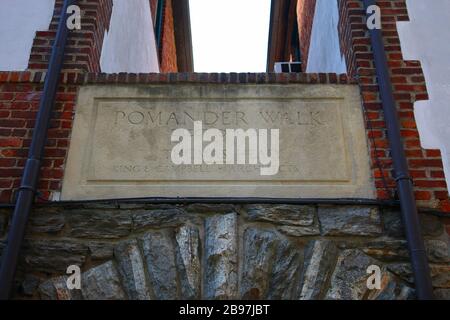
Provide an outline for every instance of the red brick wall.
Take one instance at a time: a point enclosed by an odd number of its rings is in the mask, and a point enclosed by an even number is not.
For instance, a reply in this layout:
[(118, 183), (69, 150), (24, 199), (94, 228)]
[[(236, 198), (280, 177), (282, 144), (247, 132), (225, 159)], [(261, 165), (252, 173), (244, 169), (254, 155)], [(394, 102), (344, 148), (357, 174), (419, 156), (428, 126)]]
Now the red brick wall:
[(305, 73), (307, 65), (311, 37), (316, 4), (316, 0), (298, 0), (297, 7), (297, 19), (299, 31), (300, 41), (300, 47), (302, 59), (302, 68)]
[[(0, 72), (0, 203), (13, 202), (13, 193), (20, 184), (24, 166), (30, 144), (36, 116), (43, 87), (44, 74), (40, 72)], [(41, 172), (38, 197), (45, 200), (50, 197), (50, 191), (60, 191), (65, 159), (69, 143), (69, 139), (72, 125), (72, 118), (77, 87), (71, 86), (61, 86), (56, 98), (54, 113), (54, 117), (50, 125), (46, 150)], [(74, 75), (70, 78), (75, 79)]]
[[(112, 11), (112, 0), (81, 0), (77, 2), (81, 9), (81, 30), (74, 30), (70, 32), (66, 53), (64, 69), (69, 70), (81, 70), (89, 72), (100, 72), (100, 58), (105, 31), (108, 29)], [(28, 69), (33, 70), (47, 70), (53, 44), (59, 20), (63, 0), (56, 0), (54, 15), (48, 31), (38, 31), (36, 34), (30, 56)]]
[(174, 26), (172, 4), (172, 0), (166, 0), (165, 5), (163, 27), (163, 33), (161, 46), (160, 51), (160, 71), (164, 73), (171, 72), (178, 72), (177, 62), (177, 58), (175, 41)]
[[(431, 207), (450, 212), (450, 204), (447, 187), (444, 175), (441, 154), (439, 150), (426, 150), (421, 147), (419, 135), (416, 125), (413, 106), (415, 101), (428, 99), (427, 90), (424, 75), (419, 61), (405, 61), (402, 54), (396, 25), (396, 21), (404, 21), (409, 19), (405, 0), (377, 1), (382, 10), (382, 20), (383, 34), (398, 112), (403, 140), (411, 175), (414, 182), (415, 194), (420, 206)], [(362, 1), (356, 0), (339, 0), (341, 20), (339, 29), (340, 33), (342, 51), (346, 57), (349, 75), (357, 78), (360, 84), (362, 97), (365, 110), (366, 122), (372, 157), (372, 165), (379, 198), (386, 199), (394, 197), (395, 184), (392, 172), (392, 162), (378, 87), (377, 83), (369, 34), (365, 22), (365, 14)]]
[[(37, 31), (32, 48), (27, 72), (0, 72), (0, 202), (4, 203), (13, 201), (13, 191), (19, 186), (23, 168), (30, 144), (36, 116), (43, 87), (43, 83), (48, 65), (61, 11), (63, 0), (56, 0), (54, 15), (48, 31)], [(65, 75), (63, 81), (75, 84), (78, 77), (84, 77), (80, 72), (100, 72), (100, 57), (105, 30), (109, 27), (109, 23), (112, 11), (112, 0), (81, 0), (77, 2), (81, 9), (81, 30), (74, 30), (70, 32), (67, 44), (64, 66)], [(61, 182), (66, 154), (69, 143), (75, 98), (78, 87), (73, 84), (59, 87), (55, 103), (54, 116), (48, 134), (47, 147), (41, 173), (38, 198), (45, 200), (50, 198), (50, 193), (61, 190)]]

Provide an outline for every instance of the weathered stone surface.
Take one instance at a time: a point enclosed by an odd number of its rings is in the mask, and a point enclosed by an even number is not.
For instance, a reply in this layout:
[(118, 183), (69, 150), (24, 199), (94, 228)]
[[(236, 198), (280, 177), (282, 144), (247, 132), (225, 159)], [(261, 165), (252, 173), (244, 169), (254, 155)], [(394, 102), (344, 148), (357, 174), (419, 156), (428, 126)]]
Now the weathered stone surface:
[(435, 290), (434, 291), (434, 295), (435, 299), (440, 300), (450, 300), (450, 289), (437, 289)]
[(41, 210), (37, 212), (31, 214), (28, 232), (33, 233), (48, 233), (53, 234), (58, 232), (63, 229), (65, 224), (64, 217), (59, 210), (52, 210), (50, 209), (45, 211)]
[(118, 209), (119, 207), (118, 203), (106, 201), (107, 202), (90, 202), (78, 204), (74, 205), (80, 208), (89, 210), (106, 209)]
[(88, 246), (89, 250), (91, 254), (91, 259), (96, 260), (105, 260), (112, 259), (113, 257), (113, 251), (115, 244), (110, 242), (93, 241), (89, 241)]
[(125, 241), (116, 246), (114, 250), (114, 255), (118, 263), (118, 268), (122, 281), (123, 285), (129, 299), (134, 300), (150, 300), (151, 296), (143, 260), (136, 240), (131, 240), (129, 241)]
[(67, 286), (67, 276), (62, 276), (55, 278), (51, 279), (43, 283), (39, 287), (39, 291), (41, 299), (46, 300), (81, 300), (82, 298), (80, 290), (69, 290)]
[(218, 215), (205, 219), (205, 255), (204, 286), (203, 290), (205, 299), (228, 299), (236, 297), (237, 293), (238, 273), (237, 242), (237, 218), (236, 214), (229, 214), (225, 215)]
[(298, 249), (291, 245), (289, 241), (283, 238), (279, 243), (279, 244), (276, 250), (276, 254), (274, 258), (274, 264), (272, 269), (268, 295), (268, 299), (279, 300), (292, 300), (298, 297), (298, 281), (301, 269), (300, 255)]
[[(379, 260), (388, 262), (393, 261), (409, 261), (409, 255), (407, 243), (405, 240), (379, 240), (375, 241), (372, 241), (363, 246), (362, 249), (365, 253)], [(439, 263), (444, 263), (449, 261), (449, 248), (447, 242), (440, 240), (425, 240), (425, 245), (429, 261)]]
[(376, 259), (387, 262), (394, 261), (409, 261), (409, 254), (407, 246), (407, 242), (404, 240), (377, 240), (375, 241), (371, 241), (366, 244), (362, 246), (361, 250), (365, 253), (371, 256)]
[(173, 244), (173, 240), (167, 230), (150, 232), (144, 235), (141, 240), (141, 244), (147, 267), (150, 283), (156, 298), (160, 300), (173, 300), (178, 298), (177, 278), (177, 274), (175, 258), (175, 250)]
[(38, 239), (26, 239), (24, 244), (23, 261), (27, 267), (34, 271), (51, 272), (61, 272), (65, 273), (69, 265), (76, 265), (81, 266), (85, 261), (89, 251), (86, 245), (70, 240), (50, 239), (46, 240)]
[(247, 214), (247, 219), (250, 221), (257, 221), (274, 223), (280, 225), (277, 230), (289, 236), (300, 237), (304, 236), (319, 235), (320, 233), (318, 222), (315, 216), (315, 207), (311, 206), (278, 205), (275, 206), (267, 205), (249, 205), (244, 208)]
[[(83, 86), (79, 89), (75, 117), (61, 195), (62, 200), (104, 199), (122, 197), (260, 197), (316, 197), (324, 198), (355, 197), (374, 198), (375, 192), (371, 172), (359, 90), (356, 85), (297, 84), (275, 85), (270, 84), (254, 86), (236, 84), (220, 85), (178, 84), (175, 91), (171, 86), (154, 84), (145, 86), (117, 85), (111, 86), (101, 85)], [(187, 166), (173, 164), (170, 160), (171, 145), (170, 138), (173, 131), (180, 128), (192, 130), (195, 121), (204, 121), (204, 128), (213, 126), (221, 131), (230, 128), (237, 129), (262, 128), (279, 130), (281, 166), (273, 177), (274, 183), (260, 173), (263, 165), (251, 166), (244, 171), (239, 165), (229, 164), (204, 166), (199, 170), (193, 170)]]
[(236, 211), (235, 207), (233, 205), (225, 204), (192, 204), (187, 206), (186, 206), (185, 210), (190, 213), (207, 214), (225, 214), (232, 213)]
[[(98, 280), (97, 296), (109, 296), (110, 289), (104, 287), (113, 277), (113, 296), (136, 299), (162, 298), (169, 296), (173, 299), (221, 299), (234, 298), (289, 299), (356, 298), (385, 300), (414, 299), (415, 295), (407, 243), (392, 226), (397, 218), (389, 220), (383, 211), (383, 234), (374, 238), (355, 234), (321, 237), (314, 234), (319, 221), (318, 217), (308, 220), (308, 214), (296, 221), (294, 212), (288, 220), (289, 213), (277, 220), (276, 215), (282, 208), (303, 206), (258, 205), (236, 206), (223, 205), (191, 206), (164, 204), (158, 205), (142, 204), (112, 210), (117, 204), (106, 205), (102, 208), (91, 208), (87, 205), (73, 204), (39, 205), (31, 217), (39, 217), (34, 226), (30, 222), (20, 259), (19, 270), (14, 289), (14, 299), (40, 298), (51, 299), (83, 299), (80, 291), (68, 291), (65, 280), (67, 266), (74, 264), (85, 269), (108, 261), (113, 264), (113, 271), (101, 272), (107, 279)], [(430, 263), (435, 294), (438, 298), (449, 299), (450, 277), (449, 242), (446, 234), (441, 231), (444, 219), (428, 214), (421, 214), (426, 247)], [(126, 215), (131, 233), (121, 238), (105, 236), (106, 224), (102, 225), (100, 237), (91, 238), (71, 236), (71, 226), (67, 218), (78, 220), (93, 211), (106, 213), (106, 217), (118, 213)], [(367, 290), (365, 282), (369, 276), (366, 272), (368, 262), (379, 265), (382, 270), (382, 290)], [(147, 257), (143, 251), (147, 233), (160, 234), (147, 243)], [(337, 261), (338, 250), (355, 253), (346, 255), (342, 261)], [(153, 292), (152, 274), (158, 281), (159, 291)], [(247, 220), (248, 208), (260, 211)], [(348, 230), (351, 218), (341, 225), (344, 230)], [(0, 254), (5, 244), (6, 237), (0, 239)], [(215, 212), (234, 212), (223, 216)], [(337, 248), (330, 249), (327, 245), (332, 242)], [(293, 237), (312, 236), (311, 240)], [(149, 260), (155, 265), (154, 269), (149, 269)], [(0, 215), (8, 216), (5, 210), (0, 210)], [(83, 226), (93, 232), (97, 229)], [(304, 226), (312, 221), (312, 226)]]
[(198, 228), (190, 226), (183, 226), (177, 230), (175, 235), (176, 243), (176, 259), (179, 271), (181, 290), (181, 299), (200, 299), (201, 270), (200, 253), (200, 241)]
[(315, 221), (315, 207), (313, 206), (278, 205), (249, 205), (245, 207), (248, 221), (258, 221), (269, 222), (277, 224), (293, 226), (301, 226), (308, 227), (313, 225)]
[(343, 206), (341, 207), (319, 207), (318, 214), (323, 235), (330, 236), (342, 236), (346, 235), (367, 236), (371, 236), (378, 235), (382, 233), (380, 216), (378, 208), (363, 207), (357, 206), (352, 207), (348, 206)]
[[(450, 288), (450, 265), (430, 264), (430, 268), (433, 287), (438, 288)], [(390, 271), (409, 283), (412, 284), (414, 283), (414, 277), (412, 271), (411, 265), (408, 263), (393, 263), (386, 266)]]
[(254, 228), (250, 228), (245, 231), (244, 238), (244, 247), (243, 268), (241, 282), (241, 295), (243, 299), (294, 299), (298, 288), (297, 284), (300, 266), (300, 256), (298, 250), (294, 247), (284, 238), (272, 231), (259, 230)]
[[(383, 218), (383, 223), (386, 234), (392, 237), (405, 238), (404, 227), (401, 217), (401, 212), (398, 210), (391, 210), (385, 209), (382, 214)], [(444, 227), (442, 223), (438, 217), (428, 214), (421, 213), (423, 214), (419, 214), (420, 224), (422, 231), (423, 236), (437, 237), (441, 235), (444, 231)]]
[(23, 293), (27, 296), (31, 296), (34, 294), (40, 283), (40, 279), (37, 277), (31, 274), (27, 274), (21, 284), (21, 286)]
[(278, 243), (276, 235), (273, 231), (267, 231), (251, 228), (250, 228), (245, 231), (244, 238), (244, 251), (241, 284), (241, 295), (243, 299), (263, 299), (267, 298), (270, 281), (270, 276), (272, 265), (274, 262), (275, 251)]
[(318, 224), (313, 224), (312, 226), (308, 227), (285, 226), (281, 226), (277, 227), (277, 230), (282, 233), (288, 236), (297, 237), (302, 237), (309, 236), (320, 235), (320, 230)]
[(426, 240), (425, 243), (426, 248), (428, 257), (430, 262), (442, 263), (449, 262), (450, 260), (450, 255), (449, 246), (447, 241), (439, 240)]
[(81, 283), (81, 291), (84, 299), (89, 300), (125, 300), (127, 297), (120, 283), (120, 276), (115, 264), (111, 261), (110, 261), (101, 265), (91, 269), (82, 274)]
[(381, 285), (381, 289), (369, 290), (366, 298), (368, 300), (415, 300), (416, 298), (414, 289), (397, 280), (394, 275), (385, 269), (383, 269), (382, 272)]
[(183, 210), (176, 208), (171, 209), (143, 210), (138, 210), (132, 211), (133, 229), (137, 231), (145, 230), (146, 228), (157, 227), (175, 227), (183, 225), (187, 218), (186, 214)]
[(401, 214), (398, 210), (388, 209), (384, 209), (382, 213), (383, 226), (385, 234), (391, 237), (398, 238), (404, 238), (404, 229), (403, 224), (401, 218)]
[[(325, 298), (333, 300), (362, 300), (368, 290), (366, 281), (368, 277), (367, 268), (372, 265), (377, 265), (381, 267), (379, 262), (358, 250), (346, 250), (341, 252), (338, 258), (335, 269), (331, 277), (330, 286)], [(381, 268), (383, 274), (385, 272), (384, 268)]]
[(70, 236), (77, 238), (108, 239), (114, 239), (123, 237), (130, 234), (132, 224), (131, 217), (128, 211), (95, 210), (77, 210), (76, 212), (72, 211), (66, 212), (65, 216), (70, 228)]
[(325, 240), (314, 240), (309, 243), (305, 252), (304, 266), (300, 284), (300, 300), (315, 300), (322, 299), (326, 292), (326, 286), (334, 267), (337, 258), (338, 250), (333, 242)]

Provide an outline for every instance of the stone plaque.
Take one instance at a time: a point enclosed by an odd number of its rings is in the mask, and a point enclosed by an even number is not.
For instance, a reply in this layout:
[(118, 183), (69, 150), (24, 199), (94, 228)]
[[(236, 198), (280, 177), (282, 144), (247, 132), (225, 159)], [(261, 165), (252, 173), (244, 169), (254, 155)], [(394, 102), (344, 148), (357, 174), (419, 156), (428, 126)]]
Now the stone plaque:
[[(85, 86), (80, 89), (62, 193), (62, 200), (101, 199), (139, 197), (310, 197), (314, 198), (335, 197), (374, 197), (374, 188), (371, 179), (368, 152), (358, 87), (349, 85), (171, 85), (117, 86)], [(193, 161), (179, 164), (173, 158), (174, 149), (182, 140), (174, 140), (173, 134), (181, 129), (191, 137), (189, 153), (178, 153)], [(232, 146), (227, 143), (228, 132), (240, 130), (245, 133), (255, 132), (241, 140), (235, 139), (235, 162), (226, 162)], [(270, 174), (262, 175), (262, 168), (270, 166), (263, 162), (261, 152), (274, 156), (275, 149), (271, 143), (278, 142), (279, 154), (270, 164), (275, 170)], [(208, 145), (223, 136), (222, 149), (215, 149), (216, 162), (212, 162), (202, 158)], [(211, 129), (215, 129), (215, 139), (202, 140)], [(244, 146), (243, 162), (238, 161), (238, 146)], [(250, 156), (253, 150), (256, 157), (252, 163)], [(266, 132), (265, 141), (260, 134)]]

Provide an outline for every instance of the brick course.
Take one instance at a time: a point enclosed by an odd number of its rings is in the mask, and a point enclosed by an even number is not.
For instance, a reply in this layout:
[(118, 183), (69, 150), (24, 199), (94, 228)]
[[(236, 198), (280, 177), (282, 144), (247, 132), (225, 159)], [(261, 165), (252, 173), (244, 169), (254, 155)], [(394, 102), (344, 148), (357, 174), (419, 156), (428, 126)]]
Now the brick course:
[[(112, 0), (81, 0), (77, 2), (81, 9), (81, 30), (70, 31), (66, 49), (64, 70), (83, 70), (87, 72), (100, 72), (100, 59), (105, 31), (109, 29), (109, 25), (112, 11)], [(38, 31), (35, 37), (30, 55), (28, 69), (33, 70), (47, 70), (54, 40), (60, 17), (63, 0), (56, 0), (53, 18), (48, 31)]]
[[(414, 101), (428, 99), (427, 89), (423, 72), (419, 61), (407, 61), (403, 60), (396, 23), (398, 21), (405, 21), (409, 19), (405, 0), (377, 1), (382, 11), (382, 21), (383, 35), (399, 117), (406, 155), (414, 183), (416, 197), (419, 205), (437, 208), (444, 211), (449, 211), (449, 200), (440, 150), (426, 150), (421, 147), (419, 134), (414, 116)], [(389, 145), (376, 76), (369, 33), (365, 23), (365, 14), (362, 1), (354, 0), (338, 0), (341, 20), (339, 26), (340, 39), (342, 52), (346, 58), (349, 76), (359, 82), (364, 105), (372, 158), (372, 164), (375, 174), (376, 185), (378, 189), (378, 198), (385, 199), (395, 197), (395, 184), (392, 173), (393, 169), (390, 154)]]

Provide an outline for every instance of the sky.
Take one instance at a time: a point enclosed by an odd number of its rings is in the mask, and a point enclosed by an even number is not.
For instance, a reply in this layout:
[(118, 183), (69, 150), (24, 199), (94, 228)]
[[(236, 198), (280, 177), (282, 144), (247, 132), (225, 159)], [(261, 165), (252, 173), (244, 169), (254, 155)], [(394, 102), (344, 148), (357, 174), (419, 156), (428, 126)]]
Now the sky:
[(271, 0), (190, 0), (191, 21), (194, 57), (194, 66), (195, 72), (265, 72), (266, 64)]

